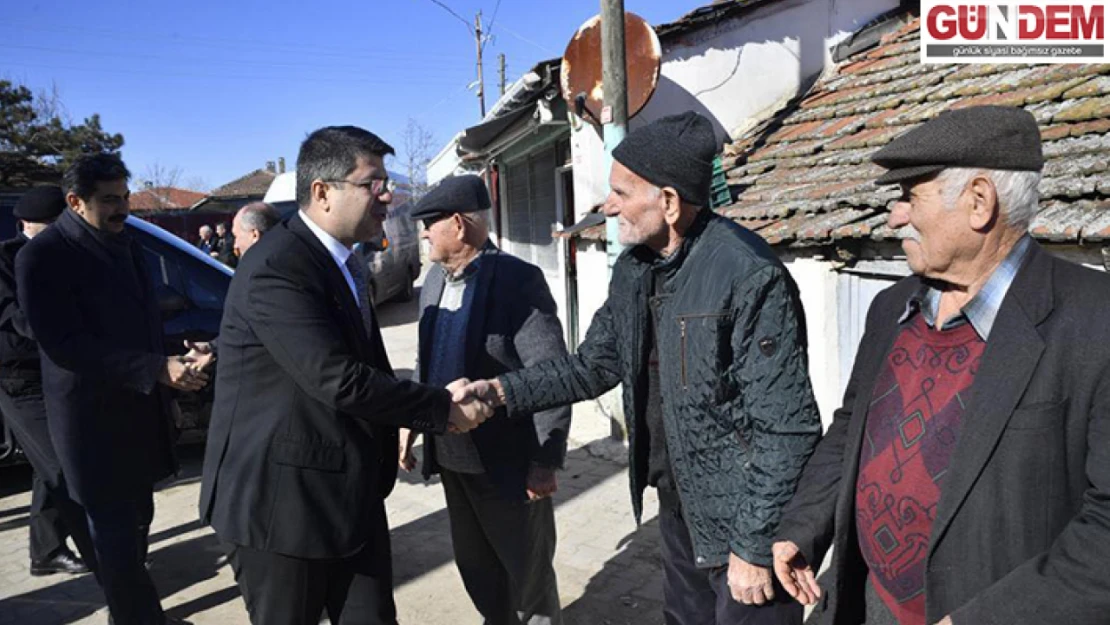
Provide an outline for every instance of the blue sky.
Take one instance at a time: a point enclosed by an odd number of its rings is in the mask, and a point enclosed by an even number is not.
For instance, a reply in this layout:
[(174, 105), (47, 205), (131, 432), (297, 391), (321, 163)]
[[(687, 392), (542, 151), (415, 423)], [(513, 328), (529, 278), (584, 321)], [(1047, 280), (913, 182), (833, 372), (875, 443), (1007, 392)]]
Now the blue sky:
[[(99, 112), (105, 129), (125, 135), (124, 159), (139, 178), (154, 164), (181, 170), (183, 180), (218, 186), (284, 155), (291, 168), (299, 143), (308, 131), (329, 124), (356, 124), (370, 129), (400, 148), (402, 129), (410, 116), (430, 130), (441, 146), (457, 131), (479, 120), (477, 97), (466, 86), (475, 79), (475, 43), (465, 24), (430, 0), (368, 0), (361, 2), (226, 1), (144, 2), (100, 1), (36, 2), (5, 2), (4, 19), (0, 21), (0, 77), (28, 85), (34, 91), (56, 87), (69, 114), (76, 120)], [(540, 60), (560, 56), (576, 27), (599, 11), (599, 0), (501, 0), (440, 0), (472, 24), (478, 10), (494, 36), (485, 47), (486, 107), (497, 98), (497, 54), (505, 53), (510, 83)], [(655, 24), (673, 20), (706, 1), (626, 0), (626, 8)]]

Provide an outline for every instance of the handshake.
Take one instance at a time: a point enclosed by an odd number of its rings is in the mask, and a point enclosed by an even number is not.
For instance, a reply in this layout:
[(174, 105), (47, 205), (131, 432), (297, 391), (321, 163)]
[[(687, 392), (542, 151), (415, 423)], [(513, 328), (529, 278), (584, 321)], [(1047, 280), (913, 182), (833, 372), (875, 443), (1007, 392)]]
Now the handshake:
[(504, 404), (503, 392), (500, 384), (496, 379), (473, 381), (466, 378), (460, 378), (447, 386), (447, 390), (452, 393), (452, 404), (448, 421), (448, 431), (454, 433), (464, 433), (474, 429), (493, 415), (494, 410)]

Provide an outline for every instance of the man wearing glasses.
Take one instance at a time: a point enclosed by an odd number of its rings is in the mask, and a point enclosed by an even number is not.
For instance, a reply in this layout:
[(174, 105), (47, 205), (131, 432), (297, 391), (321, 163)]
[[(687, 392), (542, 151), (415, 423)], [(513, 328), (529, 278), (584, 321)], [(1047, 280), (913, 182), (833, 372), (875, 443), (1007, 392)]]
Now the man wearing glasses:
[[(562, 467), (571, 417), (569, 405), (508, 420), (502, 415), (472, 433), (450, 433), (424, 437), (424, 477), (440, 473), (447, 504), (455, 559), (469, 596), (486, 623), (544, 625), (562, 623), (554, 562), (556, 534), (551, 496), (557, 489), (555, 470)], [(486, 213), (491, 205), (485, 185), (477, 175), (446, 177), (416, 205), (410, 217), (424, 221), (422, 237), (429, 242), (432, 266), (421, 291), (417, 379), (433, 385), (445, 385), (459, 378), (484, 379), (566, 355), (567, 351), (552, 296), (540, 269), (500, 250), (489, 241)], [(411, 448), (417, 433), (402, 431), (401, 467), (410, 471), (416, 464)]]
[(220, 363), (203, 473), (200, 512), (229, 550), (229, 558), (252, 621), (257, 625), (316, 625), (325, 609), (333, 624), (395, 624), (389, 532), (383, 503), (397, 478), (398, 426), (437, 433), (472, 430), (492, 413), (485, 404), (471, 399), (454, 402), (451, 391), (395, 378), (369, 298), (364, 271), (350, 251), (355, 243), (379, 236), (392, 195), (382, 158), (394, 150), (377, 136), (361, 128), (348, 126), (317, 129), (303, 142), (298, 158), (297, 200), (301, 211), (275, 228), (244, 256), (229, 289), (220, 334)]

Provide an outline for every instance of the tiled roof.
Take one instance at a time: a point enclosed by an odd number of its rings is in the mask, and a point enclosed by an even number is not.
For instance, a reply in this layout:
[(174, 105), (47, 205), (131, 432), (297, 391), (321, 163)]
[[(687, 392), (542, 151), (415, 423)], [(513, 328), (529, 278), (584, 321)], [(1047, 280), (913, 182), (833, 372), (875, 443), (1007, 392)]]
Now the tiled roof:
[(213, 199), (252, 196), (258, 195), (260, 200), (265, 194), (276, 175), (276, 173), (267, 169), (257, 169), (212, 191), (208, 196)]
[(776, 0), (715, 0), (710, 4), (696, 8), (673, 22), (657, 25), (655, 29), (658, 37), (663, 38), (676, 37), (691, 31), (710, 25), (716, 24), (745, 10), (773, 2)]
[(719, 211), (762, 235), (769, 243), (799, 246), (828, 244), (842, 239), (893, 239), (897, 235), (885, 226), (886, 207), (898, 194), (897, 188), (877, 188), (872, 182), (883, 170), (869, 161), (868, 156), (898, 135), (947, 109), (980, 104), (1020, 105), (1034, 114), (1040, 123), (1046, 161), (1041, 188), (1042, 210), (1030, 227), (1035, 237), (1054, 242), (1102, 242), (1110, 237), (1110, 65), (923, 64), (919, 62), (919, 19), (901, 29), (883, 38), (879, 46), (849, 58), (801, 99), (749, 134), (725, 148), (724, 165), (737, 202)]
[(205, 197), (206, 193), (172, 187), (157, 187), (140, 190), (131, 194), (129, 203), (131, 211), (146, 211), (163, 209), (188, 208)]

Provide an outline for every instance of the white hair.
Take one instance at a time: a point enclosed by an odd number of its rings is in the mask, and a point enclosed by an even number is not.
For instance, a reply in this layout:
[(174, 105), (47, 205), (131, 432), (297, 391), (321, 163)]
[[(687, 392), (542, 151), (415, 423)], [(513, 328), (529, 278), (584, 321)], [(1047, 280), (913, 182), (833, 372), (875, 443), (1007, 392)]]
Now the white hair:
[(988, 170), (973, 168), (945, 168), (937, 178), (945, 204), (950, 207), (954, 206), (959, 196), (975, 176), (984, 175), (991, 180), (996, 190), (1000, 211), (1009, 227), (1026, 231), (1039, 209), (1039, 195), (1038, 188), (1041, 178), (1041, 173), (1036, 171)]
[(462, 214), (464, 219), (480, 227), (488, 232), (490, 228), (490, 212), (489, 208), (484, 210), (476, 211)]

